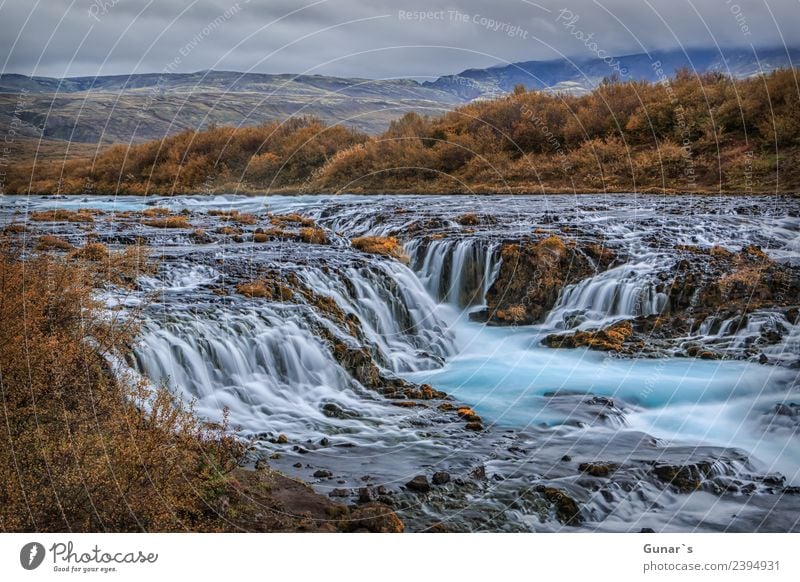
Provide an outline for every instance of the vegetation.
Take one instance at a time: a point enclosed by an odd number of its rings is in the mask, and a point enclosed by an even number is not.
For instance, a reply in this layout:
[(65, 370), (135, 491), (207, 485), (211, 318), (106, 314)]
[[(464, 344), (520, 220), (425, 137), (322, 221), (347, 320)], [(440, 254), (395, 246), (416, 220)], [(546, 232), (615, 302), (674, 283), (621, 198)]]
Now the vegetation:
[(520, 91), (495, 100), (477, 101), (432, 119), (409, 112), (380, 136), (372, 137), (338, 126), (327, 126), (312, 117), (246, 128), (214, 127), (202, 132), (186, 131), (160, 140), (130, 147), (118, 145), (89, 158), (11, 167), (7, 182), (8, 193), (74, 193), (113, 192), (137, 194), (230, 191), (416, 192), (679, 191), (729, 191), (733, 192), (790, 191), (800, 187), (800, 95), (794, 69), (736, 81), (720, 73), (694, 74), (684, 70), (662, 83), (607, 81), (590, 94), (580, 96)]
[(217, 529), (216, 516), (209, 506), (228, 483), (228, 473), (238, 465), (244, 449), (223, 427), (203, 424), (192, 411), (163, 388), (155, 389), (117, 370), (109, 356), (124, 357), (136, 331), (135, 319), (108, 316), (93, 294), (105, 270), (93, 261), (109, 259), (105, 247), (87, 245), (70, 259), (39, 253), (22, 260), (9, 243), (3, 243), (0, 252), (0, 377), (4, 407), (3, 445), (0, 449), (0, 526), (5, 531), (116, 531)]
[(397, 238), (393, 237), (369, 236), (363, 236), (351, 240), (352, 246), (361, 251), (368, 253), (388, 256), (403, 260), (407, 258)]
[(177, 215), (179, 216), (171, 216), (148, 219), (141, 222), (148, 226), (158, 228), (190, 228), (191, 226), (186, 216)]

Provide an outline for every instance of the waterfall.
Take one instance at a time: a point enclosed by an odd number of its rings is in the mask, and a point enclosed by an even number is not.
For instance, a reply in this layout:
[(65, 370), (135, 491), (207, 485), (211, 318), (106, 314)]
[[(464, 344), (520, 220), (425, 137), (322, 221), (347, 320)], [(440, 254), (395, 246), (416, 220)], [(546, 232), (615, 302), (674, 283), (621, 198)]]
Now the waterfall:
[(617, 319), (659, 314), (667, 307), (668, 299), (666, 294), (656, 290), (656, 283), (653, 279), (653, 266), (646, 263), (629, 263), (608, 270), (569, 286), (564, 289), (555, 306), (548, 315), (545, 322), (546, 326), (560, 329), (573, 328), (587, 323), (592, 326)]
[(411, 259), (411, 265), (422, 283), (431, 295), (440, 301), (463, 308), (484, 305), (486, 294), (497, 274), (500, 243), (491, 240), (477, 239), (446, 238), (437, 240), (421, 239), (413, 240), (406, 245), (406, 251)]
[(179, 389), (187, 399), (196, 399), (196, 408), (201, 415), (217, 419), (224, 407), (230, 409), (233, 421), (247, 432), (257, 433), (268, 428), (289, 434), (303, 435), (312, 425), (319, 430), (326, 426), (333, 431), (342, 423), (324, 416), (324, 404), (333, 402), (340, 407), (369, 411), (370, 403), (359, 386), (332, 356), (329, 349), (314, 333), (306, 318), (311, 313), (299, 313), (294, 308), (250, 307), (252, 308), (222, 311), (212, 308), (200, 312), (170, 309), (150, 321), (134, 353), (136, 367), (154, 383), (164, 382)]
[[(388, 375), (434, 368), (455, 352), (455, 337), (437, 311), (437, 306), (412, 271), (394, 260), (378, 258), (368, 261), (345, 261), (339, 265), (293, 265), (292, 271), (316, 296), (332, 298), (345, 317), (344, 321), (302, 300), (286, 303), (232, 296), (223, 307), (197, 287), (216, 279), (216, 270), (180, 262), (162, 269), (157, 278), (150, 277), (141, 281), (145, 291), (159, 291), (164, 303), (151, 308), (144, 335), (135, 350), (133, 365), (155, 383), (164, 382), (181, 390), (187, 398), (196, 398), (200, 412), (216, 419), (224, 406), (232, 410), (234, 421), (252, 433), (263, 430), (266, 417), (271, 427), (283, 426), (283, 432), (302, 431), (302, 426), (291, 426), (300, 417), (317, 428), (334, 422), (323, 413), (325, 403), (363, 411), (363, 400), (373, 398), (334, 357), (325, 335), (353, 348), (368, 347), (378, 367)], [(356, 316), (362, 336), (356, 338), (346, 316)]]
[(349, 265), (339, 273), (308, 267), (300, 268), (297, 273), (309, 287), (322, 294), (332, 297), (344, 312), (356, 315), (369, 342), (377, 346), (384, 364), (393, 372), (405, 372), (422, 370), (441, 365), (445, 358), (455, 353), (455, 337), (439, 314), (435, 303), (412, 271), (396, 261), (378, 259), (369, 264)]

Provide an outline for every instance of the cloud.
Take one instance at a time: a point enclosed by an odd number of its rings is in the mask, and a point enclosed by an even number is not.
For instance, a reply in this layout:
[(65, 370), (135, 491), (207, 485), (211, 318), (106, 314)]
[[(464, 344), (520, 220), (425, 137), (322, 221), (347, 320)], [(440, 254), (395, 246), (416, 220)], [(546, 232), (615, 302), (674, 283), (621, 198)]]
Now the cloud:
[[(177, 71), (217, 69), (279, 73), (309, 73), (377, 78), (400, 77), (430, 78), (467, 69), (528, 60), (593, 56), (575, 30), (591, 36), (598, 49), (614, 55), (673, 48), (800, 45), (800, 27), (793, 26), (800, 14), (797, 0), (566, 0), (507, 0), (491, 3), (486, 0), (238, 0), (195, 0), (191, 3), (174, 0), (41, 0), (37, 3), (5, 2), (0, 9), (0, 54), (6, 56), (1, 71), (61, 77), (158, 72), (170, 67)], [(571, 29), (565, 26), (565, 10), (575, 19)]]

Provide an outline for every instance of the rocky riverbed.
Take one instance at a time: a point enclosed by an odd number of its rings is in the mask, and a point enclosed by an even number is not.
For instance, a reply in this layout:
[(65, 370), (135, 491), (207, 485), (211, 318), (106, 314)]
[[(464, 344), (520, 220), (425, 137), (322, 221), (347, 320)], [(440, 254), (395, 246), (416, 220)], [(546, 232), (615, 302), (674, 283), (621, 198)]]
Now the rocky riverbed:
[(166, 381), (213, 420), (226, 408), (243, 436), (255, 439), (259, 456), (275, 469), (309, 482), (318, 492), (354, 509), (390, 506), (412, 531), (795, 531), (800, 530), (800, 324), (800, 201), (790, 198), (597, 196), (569, 197), (272, 197), (92, 198), (5, 197), (1, 207), (3, 226), (25, 245), (107, 260), (116, 253), (147, 246), (159, 269), (139, 276), (133, 290), (110, 286), (105, 295), (111, 310), (142, 310), (147, 323), (130, 366), (154, 382)]

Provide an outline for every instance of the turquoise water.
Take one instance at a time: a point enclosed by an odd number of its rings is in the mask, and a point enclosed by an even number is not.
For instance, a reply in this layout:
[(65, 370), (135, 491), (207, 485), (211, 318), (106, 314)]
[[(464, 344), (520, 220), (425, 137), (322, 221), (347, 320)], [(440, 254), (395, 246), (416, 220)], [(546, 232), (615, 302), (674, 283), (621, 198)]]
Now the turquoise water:
[[(665, 444), (707, 444), (745, 449), (762, 469), (781, 472), (793, 483), (800, 483), (800, 443), (794, 430), (773, 424), (769, 412), (775, 404), (796, 398), (796, 371), (739, 361), (710, 361), (687, 358), (623, 359), (584, 349), (551, 349), (539, 345), (546, 331), (536, 327), (504, 328), (482, 326), (460, 318), (455, 325), (460, 350), (442, 369), (411, 374), (410, 378), (418, 382), (426, 382), (453, 395), (458, 400), (469, 403), (485, 421), (500, 427), (522, 428), (539, 425), (555, 426), (570, 421), (573, 410), (551, 406), (553, 393), (609, 396), (624, 412), (624, 421), (618, 429), (643, 431), (663, 440)], [(576, 408), (582, 398), (575, 397)], [(587, 427), (579, 430), (598, 430)]]

